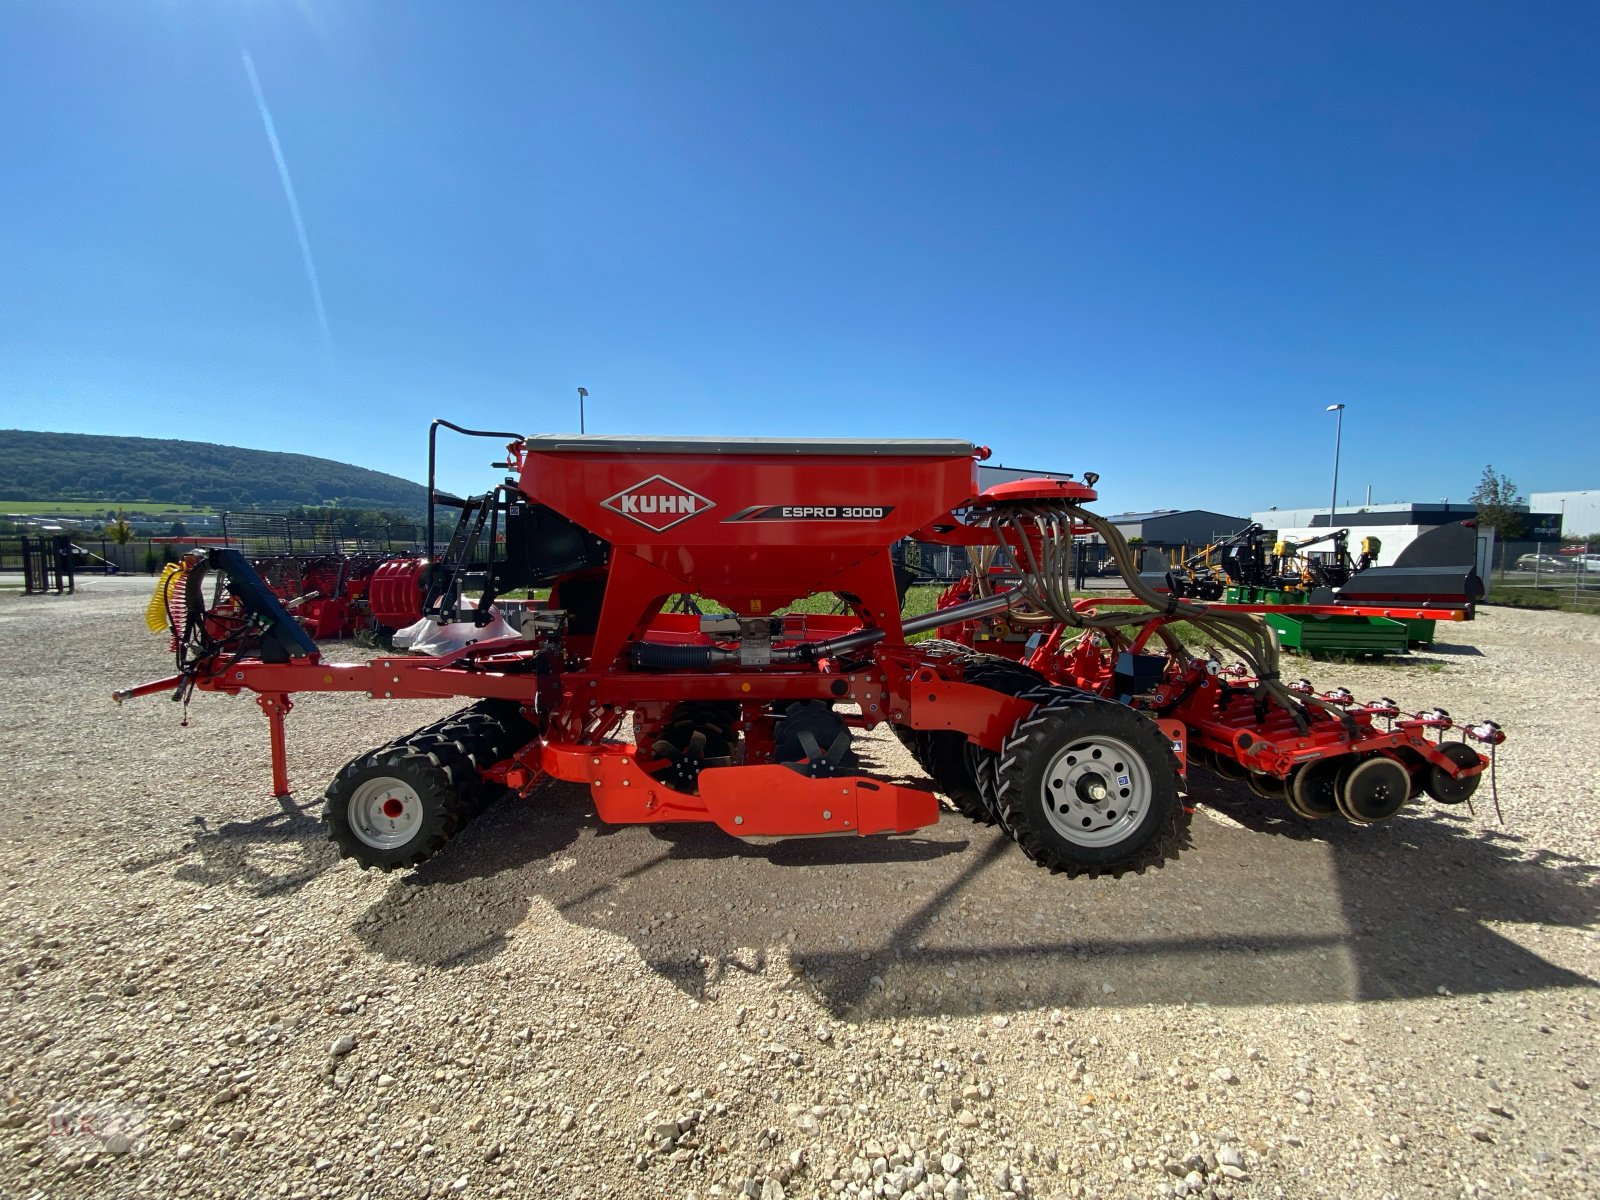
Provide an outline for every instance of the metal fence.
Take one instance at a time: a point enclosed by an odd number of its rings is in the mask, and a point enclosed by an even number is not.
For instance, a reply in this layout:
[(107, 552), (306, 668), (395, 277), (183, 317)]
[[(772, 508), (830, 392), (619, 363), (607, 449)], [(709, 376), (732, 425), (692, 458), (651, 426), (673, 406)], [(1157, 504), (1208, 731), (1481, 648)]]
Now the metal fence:
[(1512, 603), (1523, 601), (1540, 607), (1559, 607), (1600, 613), (1600, 553), (1563, 553), (1560, 543), (1516, 543), (1499, 548), (1489, 584), (1489, 599)]
[[(151, 545), (147, 541), (131, 542), (122, 546), (106, 540), (72, 537), (67, 539), (71, 547), (75, 574), (94, 574), (119, 573), (137, 569), (134, 564), (141, 561), (140, 555)], [(25, 548), (28, 544), (48, 540), (29, 536), (24, 537), (0, 538), (0, 572), (22, 573), (24, 569)]]
[[(172, 542), (135, 539), (121, 544), (101, 539), (72, 537), (74, 571), (78, 576), (108, 574), (159, 573), (165, 563), (177, 561), (197, 545), (182, 541)], [(20, 575), (23, 569), (23, 538), (2, 538), (0, 542), (0, 572)]]
[(415, 524), (367, 526), (344, 522), (307, 520), (274, 513), (248, 512), (222, 514), (222, 534), (233, 545), (258, 553), (323, 554), (386, 553), (409, 553), (418, 550), (425, 536), (425, 528)]
[[(372, 526), (291, 518), (282, 514), (256, 513), (226, 514), (222, 518), (222, 536), (251, 555), (401, 555), (421, 552), (426, 527), (410, 524)], [(219, 541), (194, 534), (194, 539), (142, 537), (120, 543), (101, 537), (70, 535), (76, 574), (158, 573), (166, 563), (177, 561), (190, 551)], [(0, 573), (22, 575), (25, 560), (24, 543), (35, 538), (19, 536), (0, 538)]]

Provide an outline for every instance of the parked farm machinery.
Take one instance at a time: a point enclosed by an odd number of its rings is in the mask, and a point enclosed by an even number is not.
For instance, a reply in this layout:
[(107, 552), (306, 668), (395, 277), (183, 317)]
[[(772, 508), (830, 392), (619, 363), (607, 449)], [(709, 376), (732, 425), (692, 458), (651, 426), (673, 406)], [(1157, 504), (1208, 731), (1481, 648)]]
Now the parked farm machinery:
[[(976, 464), (988, 451), (960, 441), (716, 440), (491, 434), (434, 422), (429, 460), (440, 428), (508, 441), (504, 483), (464, 502), (446, 547), (399, 567), (384, 581), (395, 607), (482, 634), (429, 659), (382, 652), (368, 662), (330, 663), (241, 552), (227, 547), (198, 552), (164, 583), (155, 603), (170, 624), (177, 674), (117, 694), (253, 693), (269, 720), (275, 791), (289, 793), (284, 724), (295, 692), (363, 692), (378, 700), (468, 698), (467, 708), (352, 760), (327, 788), (326, 824), (340, 851), (364, 867), (405, 868), (434, 855), (495, 793), (529, 793), (547, 777), (587, 785), (600, 820), (610, 823), (710, 822), (738, 837), (903, 833), (936, 821), (940, 800), (924, 783), (873, 775), (855, 733), (887, 722), (956, 810), (1005, 829), (1037, 864), (1073, 872), (1134, 870), (1165, 856), (1182, 821), (1186, 771), (1195, 764), (1241, 780), (1305, 817), (1384, 821), (1423, 792), (1446, 804), (1472, 796), (1493, 752), (1503, 735), (1492, 721), (1459, 726), (1441, 710), (1419, 714), (1283, 681), (1264, 606), (1212, 604), (1149, 589), (1117, 528), (1089, 510), (1098, 477), (1016, 481), (978, 492)], [(932, 613), (902, 617), (891, 548), (906, 537), (968, 549), (973, 574)], [(1124, 599), (1074, 598), (1068, 587), (1074, 537), (1092, 531), (1104, 539), (1134, 594)], [(549, 589), (501, 634), (496, 600), (512, 589)], [(795, 602), (829, 592), (844, 600), (845, 613), (795, 612)], [(1176, 632), (1185, 622), (1216, 649), (1196, 654)], [(1461, 614), (1417, 608), (1414, 615), (1455, 619)], [(666, 611), (684, 593), (700, 602)]]
[[(415, 553), (393, 551), (385, 527), (350, 529), (326, 521), (280, 513), (250, 511), (223, 513), (221, 545), (240, 549), (265, 584), (315, 641), (347, 638), (362, 632), (387, 633), (416, 621), (421, 615), (419, 602), (411, 596), (418, 570)], [(398, 575), (410, 586), (398, 592), (390, 585)]]
[[(1272, 536), (1256, 523), (1180, 561), (1165, 572), (1148, 572), (1144, 580), (1153, 590), (1183, 597), (1277, 606), (1266, 618), (1285, 647), (1307, 652), (1364, 655), (1406, 652), (1410, 646), (1432, 644), (1436, 630), (1435, 620), (1400, 617), (1396, 607), (1446, 609), (1469, 621), (1485, 590), (1475, 568), (1477, 542), (1474, 522), (1460, 522), (1432, 529), (1408, 543), (1391, 566), (1376, 566), (1382, 547), (1378, 537), (1363, 536), (1358, 555), (1350, 554), (1350, 530), (1338, 529), (1297, 540)], [(1340, 613), (1312, 615), (1299, 605), (1339, 606)]]

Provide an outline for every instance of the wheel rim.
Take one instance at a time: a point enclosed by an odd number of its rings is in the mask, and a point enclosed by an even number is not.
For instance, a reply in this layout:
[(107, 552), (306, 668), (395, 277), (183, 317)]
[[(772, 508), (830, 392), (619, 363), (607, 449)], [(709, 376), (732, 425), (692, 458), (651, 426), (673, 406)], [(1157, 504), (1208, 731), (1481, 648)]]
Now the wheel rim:
[(1052, 828), (1066, 840), (1082, 846), (1105, 846), (1123, 841), (1141, 822), (1150, 809), (1153, 787), (1151, 773), (1142, 756), (1127, 743), (1109, 735), (1095, 734), (1075, 740), (1054, 755), (1042, 776), (1042, 807)]
[(364, 782), (355, 789), (348, 806), (348, 818), (352, 831), (365, 844), (378, 850), (390, 850), (404, 845), (414, 838), (423, 821), (423, 805), (415, 789), (402, 780), (391, 777), (380, 777)]

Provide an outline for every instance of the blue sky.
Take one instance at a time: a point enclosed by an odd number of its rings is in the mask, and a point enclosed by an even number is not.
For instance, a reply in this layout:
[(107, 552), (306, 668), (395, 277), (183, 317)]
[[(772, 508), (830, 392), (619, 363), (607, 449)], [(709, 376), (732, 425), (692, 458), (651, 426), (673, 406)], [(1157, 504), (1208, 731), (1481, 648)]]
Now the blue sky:
[[(1104, 510), (1202, 506), (1226, 511), (1327, 502), (1336, 401), (1347, 407), (1340, 500), (1464, 499), (1489, 460), (1528, 490), (1600, 486), (1600, 5), (1488, 4), (397, 3), (248, 0), (13, 0), (0, 14), (0, 425), (207, 440), (324, 455), (420, 478), (429, 418), (538, 432), (576, 428), (576, 386), (585, 385), (591, 432), (960, 437), (993, 446), (997, 463), (1101, 473)], [(244, 58), (248, 52), (280, 142), (327, 313), (325, 330)], [(447, 456), (446, 482), (460, 489), (492, 482), (484, 447)]]

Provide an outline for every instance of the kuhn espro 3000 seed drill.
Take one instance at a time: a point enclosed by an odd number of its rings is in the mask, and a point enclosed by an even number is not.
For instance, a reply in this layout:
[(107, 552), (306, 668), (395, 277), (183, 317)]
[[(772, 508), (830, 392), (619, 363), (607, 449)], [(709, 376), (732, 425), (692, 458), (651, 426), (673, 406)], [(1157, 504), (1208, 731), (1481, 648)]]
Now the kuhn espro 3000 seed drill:
[[(1150, 591), (1117, 529), (1086, 509), (1098, 477), (1016, 481), (978, 493), (976, 464), (988, 451), (959, 441), (710, 440), (489, 434), (435, 421), (429, 459), (440, 427), (509, 441), (505, 483), (465, 502), (448, 548), (390, 571), (391, 607), (486, 629), (505, 591), (549, 588), (549, 599), (521, 607), (516, 627), (439, 657), (380, 655), (367, 663), (330, 663), (236, 549), (200, 551), (162, 589), (179, 673), (117, 695), (254, 692), (270, 723), (275, 790), (288, 794), (283, 721), (296, 691), (357, 691), (379, 699), (468, 697), (474, 704), (350, 762), (327, 789), (326, 822), (339, 851), (367, 867), (404, 868), (431, 857), (496, 793), (528, 793), (546, 776), (587, 785), (601, 820), (613, 823), (708, 821), (739, 837), (905, 832), (936, 821), (940, 803), (932, 790), (864, 773), (851, 734), (887, 722), (957, 810), (1000, 824), (1036, 863), (1068, 871), (1122, 870), (1161, 858), (1182, 818), (1185, 770), (1196, 763), (1241, 780), (1307, 818), (1387, 819), (1423, 792), (1446, 804), (1467, 800), (1490, 761), (1465, 739), (1493, 748), (1503, 737), (1492, 721), (1466, 725), (1455, 742), (1448, 713), (1405, 714), (1390, 700), (1367, 703), (1279, 680), (1277, 648), (1256, 607), (1207, 604)], [(974, 573), (937, 611), (904, 620), (890, 550), (905, 538), (969, 547)], [(1106, 540), (1134, 595), (1116, 600), (1072, 597), (1068, 588), (1073, 538), (1094, 532)], [(785, 612), (797, 600), (829, 592), (843, 598), (847, 612), (825, 615)], [(1173, 625), (1197, 627), (1211, 650), (1192, 654)], [(719, 611), (667, 612), (668, 601), (686, 594)], [(1393, 615), (1460, 619), (1461, 612), (1384, 609)], [(908, 642), (937, 628), (945, 640)]]

